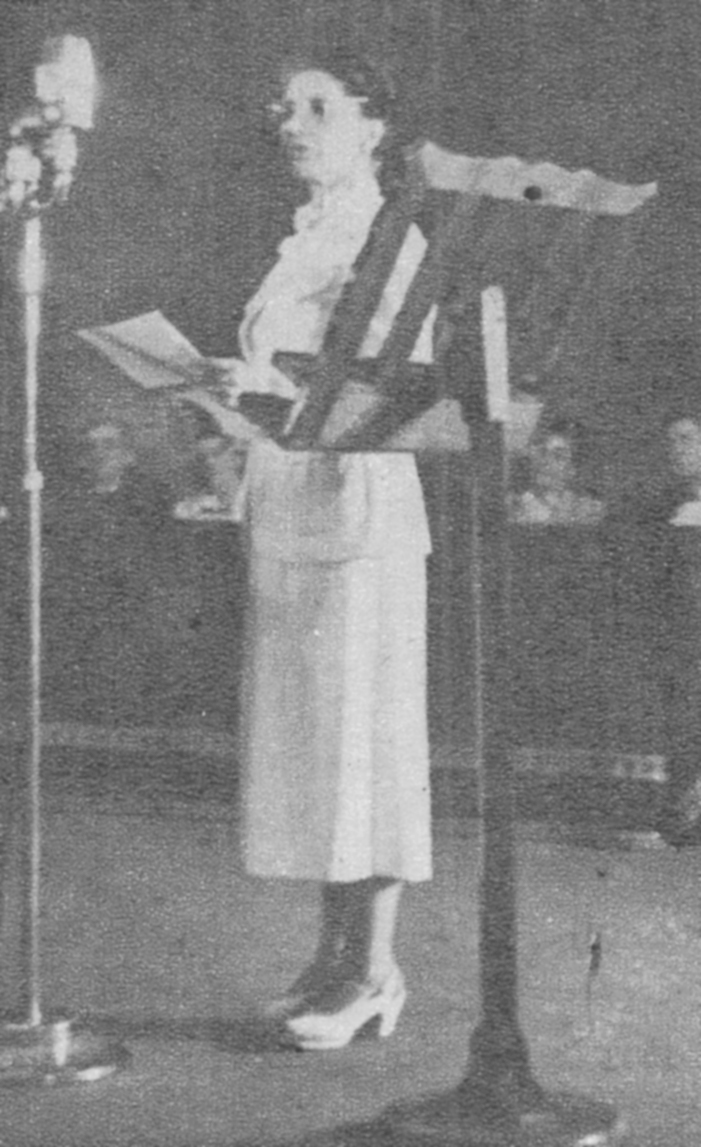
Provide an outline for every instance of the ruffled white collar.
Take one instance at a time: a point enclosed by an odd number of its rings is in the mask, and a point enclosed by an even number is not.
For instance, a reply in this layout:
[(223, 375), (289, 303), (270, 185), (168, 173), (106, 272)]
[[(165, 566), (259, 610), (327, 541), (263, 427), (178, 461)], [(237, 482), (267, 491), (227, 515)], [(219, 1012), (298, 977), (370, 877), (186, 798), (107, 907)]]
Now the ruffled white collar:
[(297, 234), (310, 230), (339, 228), (344, 234), (366, 232), (383, 202), (383, 197), (374, 172), (361, 170), (353, 179), (331, 188), (319, 188), (315, 190), (310, 200), (297, 210), (294, 217), (294, 229)]
[(247, 314), (251, 314), (272, 297), (301, 297), (325, 288), (331, 280), (339, 282), (350, 270), (364, 244), (373, 221), (384, 200), (373, 172), (361, 171), (352, 182), (328, 190), (322, 189), (295, 213), (294, 232), (282, 241), (278, 248), (278, 260), (247, 307)]

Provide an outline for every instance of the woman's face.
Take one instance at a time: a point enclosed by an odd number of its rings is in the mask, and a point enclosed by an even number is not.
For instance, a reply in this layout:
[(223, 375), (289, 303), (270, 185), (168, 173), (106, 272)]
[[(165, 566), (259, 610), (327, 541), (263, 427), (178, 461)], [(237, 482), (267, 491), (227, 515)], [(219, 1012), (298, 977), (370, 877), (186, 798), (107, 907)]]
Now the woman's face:
[(669, 430), (669, 444), (672, 466), (677, 474), (685, 478), (701, 478), (701, 425), (694, 420), (685, 418), (673, 423)]
[(280, 110), (285, 117), (281, 127), (281, 134), (296, 174), (306, 182), (326, 187), (332, 187), (353, 178), (360, 168), (372, 162), (372, 155), (384, 133), (384, 125), (381, 120), (367, 118), (363, 112), (363, 99), (347, 94), (342, 84), (327, 72), (310, 70), (295, 73), (287, 84)]

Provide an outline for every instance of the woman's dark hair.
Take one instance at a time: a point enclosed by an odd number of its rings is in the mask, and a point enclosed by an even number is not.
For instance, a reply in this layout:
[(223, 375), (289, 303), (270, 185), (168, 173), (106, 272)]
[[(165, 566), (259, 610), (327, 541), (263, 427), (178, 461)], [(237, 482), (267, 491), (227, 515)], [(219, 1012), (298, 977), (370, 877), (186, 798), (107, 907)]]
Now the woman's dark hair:
[(295, 56), (285, 59), (282, 70), (283, 82), (287, 82), (294, 75), (304, 71), (319, 71), (330, 75), (341, 84), (348, 95), (363, 100), (362, 111), (367, 118), (383, 120), (386, 130), (375, 154), (380, 166), (379, 177), (384, 191), (388, 192), (402, 183), (406, 169), (405, 150), (414, 137), (401, 129), (398, 121), (396, 88), (388, 68), (344, 48), (336, 48), (332, 50), (313, 52), (308, 55)]
[(342, 84), (348, 95), (364, 100), (363, 111), (368, 118), (376, 118), (391, 123), (395, 114), (396, 91), (388, 70), (369, 60), (343, 48), (338, 48), (328, 51), (313, 52), (308, 55), (293, 56), (284, 62), (282, 72), (285, 81), (301, 71), (320, 71), (329, 74)]

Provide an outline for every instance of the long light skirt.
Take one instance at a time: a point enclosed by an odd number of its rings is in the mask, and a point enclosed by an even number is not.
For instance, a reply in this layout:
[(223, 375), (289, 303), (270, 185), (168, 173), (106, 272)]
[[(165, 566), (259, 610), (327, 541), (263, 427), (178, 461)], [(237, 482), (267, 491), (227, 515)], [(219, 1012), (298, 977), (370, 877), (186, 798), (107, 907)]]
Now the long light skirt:
[(431, 877), (429, 766), (426, 707), (425, 557), (412, 552), (387, 559), (320, 564), (291, 563), (252, 555), (252, 599), (245, 689), (245, 852), (248, 871), (256, 875), (347, 882), (379, 875), (419, 882)]

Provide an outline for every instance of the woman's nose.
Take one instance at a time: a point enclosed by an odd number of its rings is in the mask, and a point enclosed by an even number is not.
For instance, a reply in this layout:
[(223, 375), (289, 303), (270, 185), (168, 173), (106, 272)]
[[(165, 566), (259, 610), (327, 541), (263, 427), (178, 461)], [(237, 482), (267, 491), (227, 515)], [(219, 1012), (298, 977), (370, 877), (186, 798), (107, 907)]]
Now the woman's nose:
[(298, 123), (298, 113), (294, 110), (288, 108), (285, 111), (280, 120), (280, 128), (281, 132), (288, 134), (292, 131), (296, 130), (296, 126)]
[(305, 127), (305, 116), (298, 110), (293, 110), (282, 123), (281, 128), (284, 135), (290, 137), (295, 137), (300, 135), (303, 131)]

